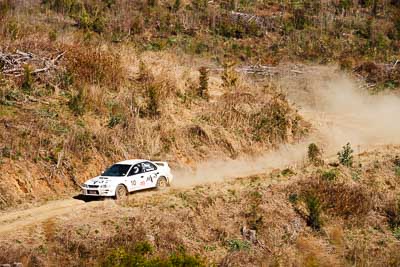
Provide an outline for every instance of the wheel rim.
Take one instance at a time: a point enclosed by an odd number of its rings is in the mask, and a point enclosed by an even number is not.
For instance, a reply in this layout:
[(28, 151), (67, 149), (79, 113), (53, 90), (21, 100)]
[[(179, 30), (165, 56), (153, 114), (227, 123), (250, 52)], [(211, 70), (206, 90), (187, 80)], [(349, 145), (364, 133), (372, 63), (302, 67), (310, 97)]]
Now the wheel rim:
[(163, 188), (166, 187), (166, 183), (165, 179), (161, 179), (159, 182), (159, 187)]
[(124, 188), (122, 187), (121, 186), (118, 190), (118, 194), (119, 198), (125, 198), (126, 197), (126, 193)]

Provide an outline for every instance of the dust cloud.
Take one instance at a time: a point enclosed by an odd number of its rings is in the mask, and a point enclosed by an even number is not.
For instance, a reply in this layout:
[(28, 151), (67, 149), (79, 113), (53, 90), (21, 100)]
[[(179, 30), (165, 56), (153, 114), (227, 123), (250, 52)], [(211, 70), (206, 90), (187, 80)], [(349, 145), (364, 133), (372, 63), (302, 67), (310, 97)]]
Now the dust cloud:
[(264, 173), (278, 168), (282, 169), (291, 166), (302, 164), (306, 161), (307, 147), (312, 142), (317, 143), (324, 150), (324, 157), (329, 158), (333, 157), (349, 141), (356, 152), (364, 151), (383, 144), (400, 144), (400, 96), (386, 94), (372, 95), (364, 88), (360, 88), (360, 84), (343, 74), (336, 72), (330, 68), (320, 68), (318, 74), (305, 75), (301, 77), (282, 79), (282, 87), (287, 94), (290, 101), (297, 107), (304, 118), (312, 124), (312, 131), (309, 137), (297, 144), (283, 145), (276, 150), (268, 152), (261, 156), (254, 158), (244, 158), (233, 160), (216, 160), (200, 163), (195, 170), (176, 170), (174, 185), (180, 187), (191, 186), (199, 184), (222, 181), (225, 179)]
[(296, 103), (301, 109), (300, 112), (306, 120), (312, 123), (315, 129), (314, 133), (310, 138), (323, 147), (327, 153), (335, 153), (344, 145), (348, 142), (355, 148), (362, 150), (385, 144), (400, 144), (400, 138), (400, 96), (388, 93), (384, 93), (372, 95), (368, 91), (346, 75), (339, 73), (321, 75), (319, 79), (308, 79), (309, 83), (304, 90), (288, 90), (288, 97), (293, 100), (298, 99)]

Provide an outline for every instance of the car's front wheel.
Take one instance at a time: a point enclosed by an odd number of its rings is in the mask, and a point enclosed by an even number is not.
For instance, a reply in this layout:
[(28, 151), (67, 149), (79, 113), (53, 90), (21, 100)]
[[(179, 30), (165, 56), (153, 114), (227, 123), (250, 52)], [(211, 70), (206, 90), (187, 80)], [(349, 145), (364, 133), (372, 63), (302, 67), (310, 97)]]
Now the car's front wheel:
[(157, 186), (156, 184), (157, 189), (161, 189), (161, 190), (166, 188), (168, 185), (167, 179), (166, 178), (162, 176), (163, 177), (160, 177), (157, 181)]
[(115, 198), (118, 200), (123, 200), (127, 198), (128, 194), (128, 192), (125, 186), (121, 184), (117, 186), (115, 193)]

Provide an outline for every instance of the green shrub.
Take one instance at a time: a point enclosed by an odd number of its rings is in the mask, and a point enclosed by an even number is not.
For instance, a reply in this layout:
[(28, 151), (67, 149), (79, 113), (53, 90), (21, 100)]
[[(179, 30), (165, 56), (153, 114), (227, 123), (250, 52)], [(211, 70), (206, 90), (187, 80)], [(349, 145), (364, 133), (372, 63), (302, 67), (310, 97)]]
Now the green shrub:
[(105, 18), (102, 14), (102, 13), (97, 11), (93, 14), (88, 13), (84, 8), (81, 13), (77, 18), (78, 27), (82, 29), (89, 30), (91, 30), (98, 33), (102, 33), (104, 31), (106, 24)]
[(293, 11), (293, 15), (292, 19), (294, 27), (299, 30), (303, 30), (306, 26), (308, 22), (305, 10), (302, 8), (297, 8)]
[(82, 9), (83, 5), (79, 0), (42, 0), (42, 5), (46, 6), (51, 9), (57, 12), (64, 13), (70, 15), (78, 12)]
[(237, 251), (246, 250), (250, 249), (250, 243), (248, 241), (237, 239), (230, 239), (232, 240), (227, 240), (227, 245), (230, 251)]
[(153, 247), (149, 243), (145, 242), (140, 242), (130, 251), (123, 248), (114, 249), (106, 258), (101, 264), (101, 266), (106, 267), (129, 267), (133, 266), (148, 267), (185, 267), (192, 266), (196, 267), (206, 266), (199, 258), (186, 254), (185, 252), (173, 253), (166, 258), (160, 258), (153, 255)]
[(340, 0), (338, 4), (338, 8), (344, 10), (349, 10), (353, 5), (353, 1), (351, 0)]
[(326, 170), (328, 171), (324, 171), (321, 175), (321, 178), (327, 181), (332, 181), (336, 180), (337, 176), (337, 171), (335, 170)]
[(353, 163), (353, 154), (354, 150), (351, 148), (350, 143), (347, 143), (346, 146), (343, 146), (342, 151), (341, 151), (337, 153), (340, 164), (341, 164), (348, 167), (352, 167)]
[(398, 177), (400, 177), (400, 167), (395, 167), (395, 175)]
[(6, 25), (6, 32), (9, 37), (13, 40), (15, 40), (19, 38), (21, 33), (23, 32), (23, 29), (20, 28), (22, 28), (20, 22), (17, 21), (13, 19), (13, 20), (8, 21), (8, 22)]
[(158, 89), (154, 84), (152, 84), (147, 87), (148, 104), (147, 102), (147, 115), (151, 117), (156, 117), (160, 115), (160, 101), (161, 101)]
[(396, 239), (400, 240), (400, 227), (397, 227), (397, 228), (393, 230), (393, 234)]
[(68, 105), (71, 110), (76, 115), (81, 115), (85, 112), (86, 104), (86, 96), (85, 91), (84, 89), (80, 87), (76, 93), (72, 95), (68, 103)]
[(173, 11), (176, 12), (181, 8), (181, 0), (175, 0), (173, 7)]
[(57, 40), (58, 34), (56, 30), (52, 30), (48, 33), (48, 37), (51, 42), (55, 42)]
[(400, 167), (400, 157), (398, 156), (396, 156), (393, 161), (393, 162), (396, 167)]
[(0, 22), (4, 16), (10, 11), (14, 9), (15, 9), (16, 3), (15, 1), (11, 0), (4, 0), (0, 2)]
[(69, 71), (64, 71), (57, 74), (57, 79), (59, 83), (61, 88), (64, 89), (69, 89), (70, 86), (74, 84), (74, 75)]
[(111, 114), (108, 124), (108, 127), (111, 128), (112, 128), (124, 121), (124, 116), (121, 114)]
[(399, 199), (395, 199), (393, 200), (392, 200), (386, 205), (385, 210), (386, 216), (388, 220), (388, 223), (392, 230), (396, 230), (395, 229), (400, 227), (400, 201)]
[(135, 245), (134, 250), (134, 252), (138, 254), (143, 255), (149, 254), (153, 252), (153, 247), (147, 242), (139, 242)]
[(288, 198), (290, 203), (295, 204), (297, 203), (299, 199), (298, 194), (294, 193), (290, 193)]
[(23, 90), (27, 92), (32, 90), (33, 88), (34, 80), (32, 74), (32, 69), (29, 65), (25, 65), (24, 68), (24, 72), (23, 81), (21, 87)]
[(282, 170), (281, 174), (284, 176), (291, 176), (295, 174), (295, 173), (292, 169), (288, 168), (287, 168), (283, 170)]
[(322, 226), (321, 213), (322, 212), (320, 200), (315, 196), (313, 195), (306, 195), (304, 200), (305, 202), (308, 213), (307, 221), (307, 225), (311, 227), (312, 229), (316, 230), (320, 230)]

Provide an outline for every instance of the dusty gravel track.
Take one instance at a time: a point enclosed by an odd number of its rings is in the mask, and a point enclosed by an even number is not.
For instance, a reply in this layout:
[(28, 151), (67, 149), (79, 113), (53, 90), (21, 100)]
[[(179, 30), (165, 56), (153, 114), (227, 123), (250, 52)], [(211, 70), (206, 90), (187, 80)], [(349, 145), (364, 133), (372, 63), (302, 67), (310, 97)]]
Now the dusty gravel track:
[(4, 213), (0, 213), (0, 235), (13, 231), (17, 230), (26, 226), (32, 225), (39, 222), (67, 213), (73, 213), (78, 212), (83, 206), (88, 205), (96, 205), (96, 202), (92, 202), (86, 203), (84, 201), (70, 198), (70, 199), (54, 201), (47, 203), (39, 207), (37, 207), (21, 210)]
[[(84, 209), (92, 209), (101, 208), (105, 202), (110, 202), (115, 201), (111, 198), (107, 199), (89, 199), (85, 201), (83, 200), (77, 199), (71, 196), (71, 198), (62, 200), (51, 201), (47, 203), (37, 207), (30, 208), (6, 212), (0, 213), (0, 239), (1, 241), (1, 236), (25, 227), (31, 226), (58, 216), (67, 216), (70, 214), (76, 214), (80, 212)], [(158, 193), (168, 192), (168, 190), (161, 192), (156, 191), (158, 190), (145, 190), (138, 193), (132, 194), (128, 197), (139, 197), (148, 196), (155, 193)]]

